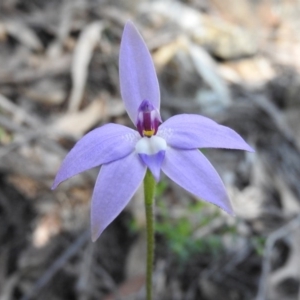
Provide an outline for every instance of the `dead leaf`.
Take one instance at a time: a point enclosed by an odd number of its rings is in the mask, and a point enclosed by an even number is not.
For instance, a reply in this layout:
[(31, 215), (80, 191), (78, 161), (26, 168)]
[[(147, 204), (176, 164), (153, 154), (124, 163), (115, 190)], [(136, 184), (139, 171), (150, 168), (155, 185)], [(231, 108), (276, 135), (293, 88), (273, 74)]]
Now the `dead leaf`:
[(88, 106), (83, 110), (79, 112), (71, 112), (64, 115), (56, 121), (54, 123), (51, 127), (51, 131), (64, 134), (71, 136), (75, 138), (79, 138), (87, 131), (102, 119), (104, 114), (104, 102), (101, 100), (95, 100)]

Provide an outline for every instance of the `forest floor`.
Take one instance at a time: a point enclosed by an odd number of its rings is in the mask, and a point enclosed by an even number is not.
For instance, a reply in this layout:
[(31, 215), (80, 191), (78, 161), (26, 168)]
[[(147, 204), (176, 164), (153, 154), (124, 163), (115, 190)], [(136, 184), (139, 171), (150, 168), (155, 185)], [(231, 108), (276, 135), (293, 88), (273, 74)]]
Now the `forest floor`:
[(231, 217), (217, 208), (198, 200), (164, 177), (158, 185), (156, 200), (156, 255), (154, 275), (154, 295), (157, 300), (300, 300), (300, 18), (300, 0), (193, 0), (179, 1), (31, 0), (0, 0), (0, 300), (27, 299), (59, 300), (72, 299), (85, 300), (144, 299), (145, 267), (145, 222), (142, 189), (138, 191), (128, 206), (95, 243), (91, 242), (89, 224), (90, 200), (98, 170), (90, 170), (67, 181), (52, 192), (51, 185), (62, 160), (79, 138), (92, 129), (109, 122), (114, 122), (132, 127), (121, 99), (119, 90), (118, 61), (120, 40), (125, 22), (131, 19), (141, 32), (153, 56), (161, 88), (161, 115), (164, 120), (177, 113), (199, 113), (236, 130), (257, 151), (251, 154), (238, 151), (204, 149), (204, 153), (219, 172), (229, 193), (237, 217)]

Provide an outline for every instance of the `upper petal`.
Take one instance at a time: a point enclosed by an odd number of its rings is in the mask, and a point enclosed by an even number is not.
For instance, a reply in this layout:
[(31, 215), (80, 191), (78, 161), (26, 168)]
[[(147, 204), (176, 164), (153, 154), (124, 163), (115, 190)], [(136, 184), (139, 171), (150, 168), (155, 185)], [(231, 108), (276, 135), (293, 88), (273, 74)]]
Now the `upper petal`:
[(249, 151), (253, 152), (254, 150), (244, 141), (242, 137), (233, 130), (228, 127), (219, 124), (208, 118), (199, 115), (189, 114), (180, 114), (182, 115), (177, 115), (170, 118), (160, 125), (157, 135), (163, 137), (167, 142), (167, 144), (177, 148), (184, 149), (207, 148), (215, 148), (236, 149)]
[(125, 207), (141, 184), (146, 172), (146, 166), (142, 164), (137, 154), (134, 152), (122, 159), (102, 166), (94, 188), (91, 207), (91, 222), (92, 240), (95, 241), (103, 231), (120, 213)]
[(119, 70), (121, 94), (127, 111), (133, 123), (136, 125), (138, 109), (143, 100), (148, 100), (159, 112), (160, 104), (160, 94), (157, 76), (151, 55), (143, 39), (135, 27), (132, 22), (127, 22), (125, 26), (121, 41), (119, 63)]
[(84, 171), (100, 165), (106, 163), (119, 159), (127, 155), (135, 149), (135, 145), (140, 136), (136, 131), (124, 126), (117, 124), (107, 124), (90, 132), (80, 139), (66, 156), (57, 174), (53, 184), (52, 189), (56, 188), (61, 182), (71, 177)]
[(213, 167), (203, 154), (198, 150), (180, 150), (169, 147), (166, 152), (164, 161), (162, 165), (162, 171), (171, 179), (179, 185), (191, 193), (200, 198), (218, 206), (230, 214), (234, 214), (223, 183), (215, 169)]

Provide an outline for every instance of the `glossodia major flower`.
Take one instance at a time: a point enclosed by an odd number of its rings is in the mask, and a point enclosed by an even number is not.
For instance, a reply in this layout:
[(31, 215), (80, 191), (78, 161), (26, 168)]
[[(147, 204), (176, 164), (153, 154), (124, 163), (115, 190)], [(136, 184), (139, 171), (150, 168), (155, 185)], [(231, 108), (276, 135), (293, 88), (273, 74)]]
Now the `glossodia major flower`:
[(93, 192), (91, 207), (91, 223), (92, 241), (96, 240), (107, 226), (118, 216), (128, 203), (143, 181), (147, 168), (151, 171), (155, 179), (159, 181), (161, 170), (172, 180), (189, 192), (202, 199), (218, 206), (230, 214), (234, 214), (224, 186), (219, 176), (211, 164), (198, 148), (217, 148), (236, 149), (250, 151), (254, 151), (236, 132), (229, 128), (218, 124), (212, 120), (202, 116), (193, 114), (185, 114), (174, 116), (163, 123), (160, 116), (160, 91), (154, 65), (146, 45), (139, 33), (132, 23), (128, 21), (123, 32), (120, 50), (119, 67), (121, 93), (128, 115), (136, 127), (137, 131), (119, 124), (107, 124), (90, 132), (77, 142), (64, 160), (57, 174), (52, 189), (56, 188), (61, 182), (77, 174), (94, 167), (102, 165)]

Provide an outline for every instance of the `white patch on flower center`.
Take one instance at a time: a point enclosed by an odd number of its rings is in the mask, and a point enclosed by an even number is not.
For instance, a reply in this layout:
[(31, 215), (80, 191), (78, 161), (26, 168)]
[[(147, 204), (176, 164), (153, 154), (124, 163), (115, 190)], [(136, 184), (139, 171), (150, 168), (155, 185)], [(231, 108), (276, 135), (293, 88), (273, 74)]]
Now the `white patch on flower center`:
[(162, 138), (157, 136), (153, 136), (149, 138), (147, 137), (142, 137), (136, 144), (135, 148), (137, 152), (137, 153), (142, 154), (152, 155), (157, 153), (160, 151), (165, 150), (167, 149), (167, 145), (166, 141)]

